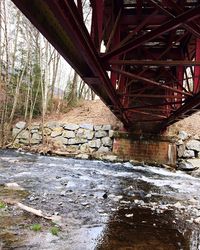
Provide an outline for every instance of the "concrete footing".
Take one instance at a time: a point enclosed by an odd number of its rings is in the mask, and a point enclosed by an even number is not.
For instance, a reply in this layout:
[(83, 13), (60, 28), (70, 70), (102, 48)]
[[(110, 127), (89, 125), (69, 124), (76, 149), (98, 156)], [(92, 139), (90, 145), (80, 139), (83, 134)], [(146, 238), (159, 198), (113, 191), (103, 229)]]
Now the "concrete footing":
[(171, 137), (151, 135), (135, 135), (130, 133), (124, 132), (116, 132), (114, 136), (113, 153), (117, 154), (117, 155), (125, 160), (130, 160), (132, 159), (145, 162), (145, 163), (156, 164), (166, 164), (172, 166), (176, 166), (176, 147), (175, 140)]

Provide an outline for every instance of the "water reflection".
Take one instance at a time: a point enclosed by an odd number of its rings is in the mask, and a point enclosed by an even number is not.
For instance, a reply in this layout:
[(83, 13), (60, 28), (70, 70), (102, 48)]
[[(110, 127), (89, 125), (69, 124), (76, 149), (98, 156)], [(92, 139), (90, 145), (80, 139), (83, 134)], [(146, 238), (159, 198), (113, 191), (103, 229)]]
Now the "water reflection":
[(131, 210), (127, 209), (121, 209), (116, 212), (108, 222), (106, 230), (104, 231), (104, 235), (97, 245), (96, 249), (101, 250), (123, 249), (132, 250), (138, 249), (145, 250), (155, 250), (160, 249), (165, 250), (173, 250), (182, 249), (187, 250), (195, 248), (190, 248), (190, 233), (189, 231), (184, 235), (178, 230), (177, 225), (173, 224), (174, 217), (173, 212), (168, 211), (162, 214), (158, 214), (154, 213), (149, 209), (140, 209), (136, 208)]

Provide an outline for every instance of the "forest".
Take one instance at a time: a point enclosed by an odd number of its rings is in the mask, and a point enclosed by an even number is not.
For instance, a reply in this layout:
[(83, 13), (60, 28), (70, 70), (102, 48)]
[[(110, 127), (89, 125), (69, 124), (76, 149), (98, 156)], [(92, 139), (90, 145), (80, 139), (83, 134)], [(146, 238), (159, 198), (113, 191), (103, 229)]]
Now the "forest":
[[(0, 3), (0, 145), (5, 146), (9, 137), (13, 122), (17, 119), (21, 119), (31, 124), (33, 118), (40, 117), (43, 123), (47, 114), (66, 112), (73, 106), (77, 105), (80, 100), (85, 99), (89, 100), (95, 98), (93, 91), (83, 82), (77, 74), (67, 63), (49, 42), (45, 38), (15, 6), (10, 0), (1, 0)], [(84, 7), (84, 12), (85, 22), (89, 24), (90, 8), (85, 0)]]

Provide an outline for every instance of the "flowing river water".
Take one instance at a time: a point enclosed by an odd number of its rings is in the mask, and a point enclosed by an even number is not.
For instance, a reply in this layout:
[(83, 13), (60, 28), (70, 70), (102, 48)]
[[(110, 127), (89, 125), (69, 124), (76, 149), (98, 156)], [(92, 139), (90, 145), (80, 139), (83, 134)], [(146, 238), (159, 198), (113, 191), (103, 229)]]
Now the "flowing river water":
[[(50, 157), (3, 149), (0, 153), (0, 249), (21, 249), (76, 250), (116, 250), (121, 249), (129, 250), (186, 249), (200, 249), (200, 180), (180, 171), (174, 172), (164, 169), (147, 166), (134, 166), (129, 163), (108, 163), (97, 161), (70, 159), (59, 157)], [(16, 201), (33, 208), (38, 209), (49, 216), (54, 215), (61, 216), (57, 226), (50, 221), (25, 211), (18, 207)], [(9, 183), (18, 183), (17, 188), (9, 188), (5, 186)], [(37, 231), (33, 229), (33, 225), (38, 225), (42, 228)], [(57, 228), (56, 233), (52, 233), (52, 227)]]

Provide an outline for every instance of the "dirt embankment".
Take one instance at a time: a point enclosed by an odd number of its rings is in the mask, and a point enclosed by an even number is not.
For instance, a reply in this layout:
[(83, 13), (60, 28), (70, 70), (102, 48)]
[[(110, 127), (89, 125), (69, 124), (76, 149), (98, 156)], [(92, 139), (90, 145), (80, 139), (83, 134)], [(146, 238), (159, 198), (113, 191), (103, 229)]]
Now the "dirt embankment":
[(179, 132), (177, 131), (184, 131), (191, 135), (191, 136), (200, 135), (200, 112), (198, 112), (194, 114), (174, 124), (169, 127), (168, 132), (169, 130), (169, 135), (175, 135)]
[[(73, 108), (68, 112), (64, 114), (58, 114), (50, 115), (46, 117), (46, 121), (59, 121), (65, 123), (75, 123), (79, 124), (84, 123), (88, 123), (96, 125), (105, 124), (109, 124), (113, 126), (113, 128), (114, 128), (118, 129), (123, 127), (122, 123), (117, 119), (101, 100), (96, 100), (92, 101), (85, 101), (81, 102), (78, 106)], [(175, 135), (179, 132), (177, 131), (183, 130), (192, 135), (196, 135), (196, 134), (200, 135), (200, 112), (199, 112), (195, 114), (170, 126), (168, 129), (168, 134), (171, 135)]]
[[(117, 129), (122, 127), (123, 126), (121, 122), (117, 119), (105, 104), (100, 100), (95, 100), (93, 101), (82, 101), (78, 106), (73, 108), (69, 111), (67, 113), (61, 114), (48, 115), (46, 118), (46, 122), (49, 121), (59, 121), (63, 123), (86, 124), (84, 123), (98, 125), (109, 124), (113, 126), (113, 128)], [(41, 122), (37, 118), (36, 122)]]

